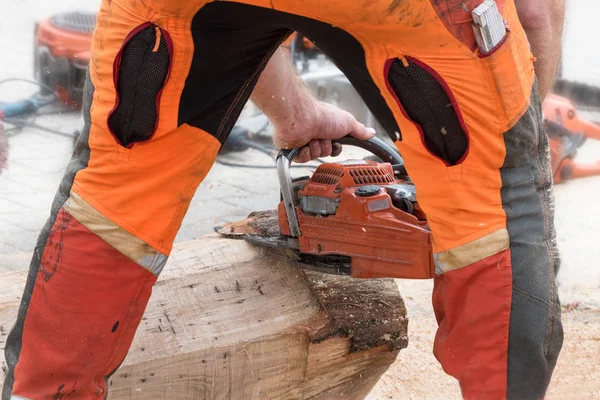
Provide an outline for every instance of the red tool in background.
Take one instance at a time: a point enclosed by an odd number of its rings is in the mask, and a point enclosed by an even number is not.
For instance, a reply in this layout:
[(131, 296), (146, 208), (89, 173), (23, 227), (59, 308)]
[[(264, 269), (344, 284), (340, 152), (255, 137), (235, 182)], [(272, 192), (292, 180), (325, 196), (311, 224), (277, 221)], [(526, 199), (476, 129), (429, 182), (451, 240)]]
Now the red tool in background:
[(8, 160), (8, 141), (4, 133), (4, 130), (2, 125), (0, 122), (0, 174), (1, 176), (3, 170), (6, 169)]
[(76, 12), (61, 13), (40, 21), (35, 25), (34, 38), (34, 75), (41, 84), (54, 89), (57, 97), (65, 105), (76, 108), (80, 107), (88, 64), (89, 64), (92, 35), (96, 22), (96, 13)]
[(588, 139), (600, 140), (600, 125), (580, 118), (573, 104), (569, 99), (551, 94), (544, 100), (543, 109), (545, 126), (550, 142), (551, 160), (554, 182), (559, 183), (570, 179), (596, 175), (600, 175), (600, 157), (595, 163), (583, 163), (574, 161), (578, 150)]
[[(96, 23), (96, 14), (83, 12), (67, 12), (54, 15), (36, 23), (34, 34), (34, 74), (36, 82), (20, 78), (9, 78), (0, 80), (0, 84), (19, 81), (38, 85), (40, 91), (23, 100), (8, 102), (0, 102), (0, 173), (8, 166), (8, 138), (26, 127), (31, 127), (54, 134), (73, 138), (74, 144), (79, 133), (66, 133), (35, 123), (36, 117), (78, 110), (81, 106), (88, 64), (89, 64), (92, 33)], [(11, 126), (5, 129), (3, 122)]]

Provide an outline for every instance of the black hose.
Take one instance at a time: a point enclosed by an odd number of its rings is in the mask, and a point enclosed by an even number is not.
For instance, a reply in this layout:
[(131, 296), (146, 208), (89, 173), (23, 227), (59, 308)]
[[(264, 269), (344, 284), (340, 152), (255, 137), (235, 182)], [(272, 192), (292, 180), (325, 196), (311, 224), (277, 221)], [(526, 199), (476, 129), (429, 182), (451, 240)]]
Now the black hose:
[(26, 125), (46, 132), (55, 134), (60, 136), (72, 138), (76, 137), (76, 135), (63, 132), (46, 127), (33, 122)]
[(21, 78), (6, 78), (8, 79), (0, 80), (0, 85), (9, 82), (21, 82), (28, 83), (32, 84), (49, 91), (51, 93), (53, 93), (53, 96), (56, 97), (55, 90), (50, 87), (49, 86), (39, 82), (27, 79)]

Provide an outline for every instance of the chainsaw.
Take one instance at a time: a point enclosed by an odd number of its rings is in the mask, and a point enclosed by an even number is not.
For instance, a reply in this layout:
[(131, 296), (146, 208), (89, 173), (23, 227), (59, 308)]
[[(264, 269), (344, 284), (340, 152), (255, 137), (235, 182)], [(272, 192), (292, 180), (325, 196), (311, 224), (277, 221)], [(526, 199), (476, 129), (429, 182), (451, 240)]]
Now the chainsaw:
[[(600, 140), (600, 125), (584, 119), (579, 116), (573, 103), (569, 99), (551, 94), (546, 97), (543, 105), (544, 121), (545, 130), (549, 138), (551, 155), (551, 161), (554, 183), (558, 183), (577, 178), (596, 175), (600, 175), (600, 160), (593, 162), (584, 163), (576, 160), (579, 148), (581, 148), (587, 140)], [(590, 100), (590, 104), (595, 103)]]
[(284, 251), (305, 268), (333, 274), (349, 275), (356, 278), (391, 278), (424, 279), (432, 278), (435, 270), (432, 254), (431, 235), (425, 215), (417, 203), (415, 187), (409, 178), (400, 155), (395, 149), (377, 137), (367, 141), (347, 137), (340, 140), (340, 144), (356, 146), (369, 151), (383, 161), (363, 160), (351, 160), (320, 164), (310, 177), (291, 179), (290, 166), (299, 149), (281, 151), (277, 157), (277, 173), (281, 191), (281, 200), (276, 211), (252, 213), (247, 220), (215, 228), (217, 232), (227, 237), (242, 238), (254, 244)]
[[(81, 106), (87, 69), (90, 59), (90, 52), (93, 32), (96, 22), (96, 17), (95, 13), (72, 11), (57, 14), (37, 22), (34, 29), (34, 73), (36, 80), (55, 93), (59, 101), (69, 107), (77, 108)], [(49, 95), (53, 92), (47, 91), (41, 94)]]

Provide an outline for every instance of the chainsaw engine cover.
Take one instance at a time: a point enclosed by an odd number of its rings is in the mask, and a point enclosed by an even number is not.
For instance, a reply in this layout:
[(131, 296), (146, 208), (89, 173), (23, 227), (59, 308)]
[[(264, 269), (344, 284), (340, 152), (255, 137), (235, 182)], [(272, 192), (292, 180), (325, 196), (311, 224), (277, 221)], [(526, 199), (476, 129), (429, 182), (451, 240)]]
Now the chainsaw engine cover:
[[(416, 202), (416, 192), (413, 184), (396, 178), (391, 164), (362, 160), (352, 160), (343, 162), (321, 164), (310, 178), (294, 182), (295, 204), (301, 235), (297, 238), (300, 253), (322, 256), (337, 255), (351, 257), (351, 276), (363, 278), (387, 277), (424, 279), (433, 277), (433, 263), (431, 245), (431, 237), (424, 214)], [(291, 235), (283, 201), (278, 208), (279, 224), (282, 235)]]

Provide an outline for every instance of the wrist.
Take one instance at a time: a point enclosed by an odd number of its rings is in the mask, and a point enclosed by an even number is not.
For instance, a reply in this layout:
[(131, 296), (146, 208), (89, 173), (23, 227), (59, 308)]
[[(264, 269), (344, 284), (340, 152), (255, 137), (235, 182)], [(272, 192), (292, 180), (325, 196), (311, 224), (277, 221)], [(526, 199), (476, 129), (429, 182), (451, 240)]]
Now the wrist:
[(269, 117), (274, 127), (278, 137), (285, 142), (277, 144), (281, 147), (288, 148), (298, 147), (307, 144), (306, 138), (311, 137), (311, 132), (314, 131), (316, 123), (321, 120), (322, 109), (319, 105), (320, 102), (309, 92), (308, 95), (295, 99), (293, 105), (289, 105), (283, 109), (281, 114), (277, 114)]

